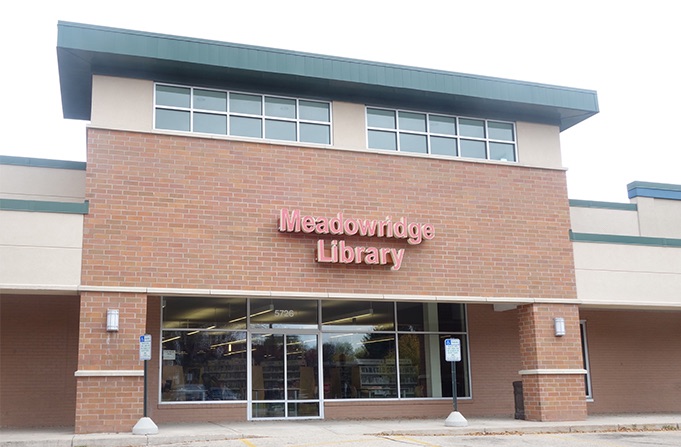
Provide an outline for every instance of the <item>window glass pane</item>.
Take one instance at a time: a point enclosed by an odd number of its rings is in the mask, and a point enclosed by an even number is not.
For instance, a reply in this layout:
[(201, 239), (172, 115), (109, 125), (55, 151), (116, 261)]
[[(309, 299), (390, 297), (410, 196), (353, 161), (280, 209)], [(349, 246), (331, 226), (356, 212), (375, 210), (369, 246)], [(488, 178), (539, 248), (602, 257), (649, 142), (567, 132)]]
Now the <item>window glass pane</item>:
[(426, 115), (424, 114), (409, 112), (399, 112), (399, 126), (400, 130), (404, 130), (424, 132), (426, 131), (426, 123), (425, 119)]
[(190, 88), (156, 85), (156, 105), (176, 107), (183, 107), (188, 108), (190, 105)]
[(457, 142), (455, 138), (451, 138), (439, 137), (431, 136), (430, 140), (431, 144), (431, 149), (430, 147), (431, 154), (440, 155), (457, 156)]
[(392, 330), (394, 327), (394, 310), (393, 303), (389, 302), (340, 301), (334, 300), (322, 301), (322, 322), (324, 326), (337, 326), (349, 329), (362, 331), (381, 330)]
[(428, 304), (421, 303), (399, 302), (397, 304), (397, 317), (398, 331), (425, 331), (424, 316), (424, 307)]
[(222, 92), (216, 91), (195, 89), (194, 92), (193, 104), (194, 108), (198, 109), (218, 111), (227, 112), (227, 96), (226, 92)]
[(184, 111), (161, 109), (156, 109), (156, 129), (163, 129), (183, 131), (190, 131), (190, 114), (188, 111)]
[(324, 389), (324, 398), (329, 399), (372, 398), (397, 398), (396, 370), (395, 365), (395, 335), (382, 333), (343, 333), (335, 334), (329, 333), (323, 335)]
[(183, 297), (164, 297), (163, 318), (163, 329), (174, 329), (227, 328), (236, 329), (245, 327), (246, 303), (245, 299), (202, 298), (196, 297), (187, 298)]
[(397, 145), (396, 134), (393, 132), (386, 132), (382, 131), (368, 130), (368, 147), (374, 149), (397, 150)]
[(456, 120), (454, 117), (450, 117), (434, 115), (430, 115), (429, 120), (429, 131), (433, 133), (451, 135), (456, 135)]
[(401, 133), (400, 136), (400, 151), (405, 152), (423, 153), (427, 153), (427, 139), (426, 135), (421, 135)]
[(261, 96), (257, 95), (251, 95), (235, 93), (230, 93), (229, 102), (230, 112), (257, 115), (262, 115)]
[(218, 134), (227, 134), (227, 115), (219, 115), (203, 113), (194, 113), (194, 132)]
[(485, 142), (481, 141), (468, 140), (460, 139), (460, 155), (463, 157), (485, 159), (486, 155)]
[(296, 134), (296, 126), (295, 122), (272, 120), (267, 119), (265, 125), (266, 125), (265, 138), (271, 139), (293, 141), (297, 141)]
[(505, 123), (489, 121), (488, 126), (489, 138), (493, 139), (509, 141), (515, 141), (514, 137), (513, 126), (511, 123)]
[(512, 144), (490, 142), (490, 159), (492, 160), (511, 161), (515, 161), (514, 145)]
[(459, 119), (459, 131), (461, 136), (475, 137), (480, 138), (484, 138), (485, 136), (484, 121), (480, 120), (466, 119)]
[(288, 300), (252, 299), (250, 308), (251, 322), (251, 327), (262, 328), (318, 328), (318, 302), (314, 300)]
[(395, 112), (390, 110), (372, 109), (367, 109), (367, 118), (369, 127), (374, 127), (392, 129), (396, 128), (395, 116)]
[(465, 311), (465, 305), (457, 303), (438, 303), (437, 307), (438, 331), (457, 332), (466, 332)]
[(296, 101), (292, 99), (265, 97), (265, 116), (287, 118), (296, 119)]
[(441, 363), (446, 363), (439, 358), (441, 339), (437, 334), (399, 334), (399, 352), (400, 358), (399, 362), (400, 374), (400, 397), (413, 397), (417, 398), (430, 397), (443, 397), (442, 382), (447, 379), (451, 382), (451, 372), (442, 378)]
[(463, 321), (463, 306), (459, 304), (429, 303), (407, 303), (397, 302), (397, 309), (398, 331), (417, 331), (436, 332), (442, 330), (454, 332), (464, 332), (465, 325)]
[(306, 120), (328, 122), (330, 121), (330, 115), (329, 104), (327, 103), (299, 100), (299, 119)]
[(252, 360), (251, 372), (252, 376), (252, 396), (253, 400), (284, 400), (285, 373), (284, 368), (285, 351), (284, 353), (285, 344), (284, 335), (280, 334), (262, 334), (264, 335), (253, 334), (251, 338)]
[(246, 400), (246, 332), (210, 331), (162, 331), (162, 352), (161, 389), (162, 401), (204, 401), (227, 400)]
[(305, 142), (324, 144), (330, 144), (330, 127), (327, 125), (314, 124), (304, 123), (300, 123), (300, 141)]
[(235, 116), (231, 116), (229, 121), (230, 125), (230, 134), (236, 136), (240, 136), (262, 138), (261, 119), (255, 118), (250, 118)]

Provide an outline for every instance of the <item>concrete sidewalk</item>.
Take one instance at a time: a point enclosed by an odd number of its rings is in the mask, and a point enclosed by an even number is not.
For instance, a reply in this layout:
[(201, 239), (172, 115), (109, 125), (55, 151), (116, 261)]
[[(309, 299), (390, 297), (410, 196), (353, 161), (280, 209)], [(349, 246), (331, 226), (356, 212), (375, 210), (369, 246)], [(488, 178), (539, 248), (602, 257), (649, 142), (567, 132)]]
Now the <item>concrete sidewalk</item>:
[(234, 439), (290, 437), (303, 432), (311, 436), (315, 434), (327, 437), (335, 435), (465, 435), (476, 434), (593, 432), (602, 431), (635, 430), (681, 430), (681, 414), (630, 414), (625, 415), (604, 415), (590, 416), (586, 421), (572, 422), (534, 422), (510, 419), (468, 418), (468, 427), (445, 427), (444, 420), (421, 419), (399, 420), (353, 420), (343, 421), (305, 420), (204, 423), (159, 425), (159, 433), (155, 435), (133, 435), (129, 433), (104, 433), (81, 435), (74, 435), (71, 428), (55, 429), (0, 429), (0, 447), (70, 447), (74, 446), (103, 447), (143, 446), (166, 445), (194, 442)]

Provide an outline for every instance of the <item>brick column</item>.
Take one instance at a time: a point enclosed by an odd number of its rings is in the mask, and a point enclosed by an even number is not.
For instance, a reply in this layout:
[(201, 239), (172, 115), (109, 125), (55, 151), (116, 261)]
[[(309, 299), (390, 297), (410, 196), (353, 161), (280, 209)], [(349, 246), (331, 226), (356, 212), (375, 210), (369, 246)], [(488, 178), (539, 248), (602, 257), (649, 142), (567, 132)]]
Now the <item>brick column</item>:
[[(585, 420), (587, 415), (583, 367), (579, 323), (578, 305), (548, 304), (531, 304), (518, 307), (519, 331), (522, 371), (522, 376), (525, 416), (527, 420), (542, 421), (570, 421)], [(554, 317), (565, 318), (566, 334), (560, 338), (554, 334)]]
[[(75, 424), (75, 433), (110, 432), (129, 432), (143, 414), (143, 362), (139, 362), (139, 336), (145, 333), (146, 324), (147, 298), (145, 294), (81, 292), (79, 343)], [(119, 309), (119, 332), (106, 332), (107, 309)]]

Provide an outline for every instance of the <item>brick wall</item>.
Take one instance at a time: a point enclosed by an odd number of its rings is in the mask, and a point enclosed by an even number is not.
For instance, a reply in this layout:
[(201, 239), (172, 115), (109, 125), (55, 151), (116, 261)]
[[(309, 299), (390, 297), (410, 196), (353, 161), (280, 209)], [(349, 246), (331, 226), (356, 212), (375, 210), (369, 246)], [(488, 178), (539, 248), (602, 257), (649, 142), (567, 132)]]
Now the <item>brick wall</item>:
[(78, 314), (79, 299), (75, 296), (22, 296), (2, 295), (0, 299), (0, 427), (73, 426), (76, 397), (76, 381), (74, 375), (77, 366)]
[(681, 352), (679, 348), (681, 340), (681, 311), (658, 312), (650, 311), (603, 311), (587, 310), (581, 312), (581, 318), (586, 320), (587, 336), (593, 394), (593, 401), (588, 404), (589, 413), (654, 412), (681, 412)]
[[(78, 371), (95, 374), (99, 371), (143, 371), (143, 363), (139, 359), (139, 336), (146, 332), (146, 295), (130, 293), (115, 293), (81, 292), (79, 349), (78, 354)], [(130, 377), (114, 375), (110, 377), (86, 376), (78, 377), (75, 428), (76, 433), (130, 431), (139, 418), (143, 416), (143, 377), (136, 376)], [(119, 332), (106, 332), (106, 313), (109, 308), (119, 309)]]
[[(82, 283), (89, 285), (234, 289), (253, 290), (292, 290), (304, 292), (394, 293), (571, 298), (575, 296), (565, 175), (562, 171), (518, 167), (513, 165), (474, 163), (276, 145), (89, 129), (87, 189), (91, 212), (85, 217)], [(317, 236), (278, 233), (277, 220), (281, 207), (299, 208), (304, 213), (331, 217), (341, 210), (348, 217), (375, 219), (403, 217), (435, 226), (436, 238), (416, 246), (388, 239), (347, 238), (348, 243), (406, 249), (405, 261), (399, 272), (376, 266), (319, 264), (312, 260)]]
[[(523, 305), (518, 308), (521, 364), (523, 370), (572, 370), (583, 369), (579, 324), (579, 312), (577, 305), (539, 304)], [(583, 374), (555, 374), (531, 373), (523, 376), (523, 393), (526, 419), (543, 421), (582, 420), (586, 418), (586, 406)], [(561, 337), (555, 336), (554, 323), (555, 316), (565, 318), (566, 335)]]

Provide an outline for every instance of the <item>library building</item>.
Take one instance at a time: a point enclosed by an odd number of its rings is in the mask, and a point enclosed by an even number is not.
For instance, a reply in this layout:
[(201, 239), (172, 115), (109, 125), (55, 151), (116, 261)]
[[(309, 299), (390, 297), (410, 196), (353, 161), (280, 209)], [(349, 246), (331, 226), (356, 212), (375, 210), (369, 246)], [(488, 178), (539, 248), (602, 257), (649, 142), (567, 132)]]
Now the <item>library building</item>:
[[(569, 199), (561, 154), (560, 133), (598, 113), (597, 94), (589, 90), (60, 21), (57, 40), (58, 74), (64, 118), (86, 121), (86, 162), (0, 156), (0, 422), (1, 427), (71, 426), (75, 433), (128, 432), (146, 411), (155, 423), (358, 418), (447, 418), (455, 398), (464, 417), (513, 417), (536, 421), (578, 421), (599, 413), (681, 413), (681, 185), (631, 181), (628, 204)], [(450, 344), (459, 348), (456, 362), (447, 357)]]

